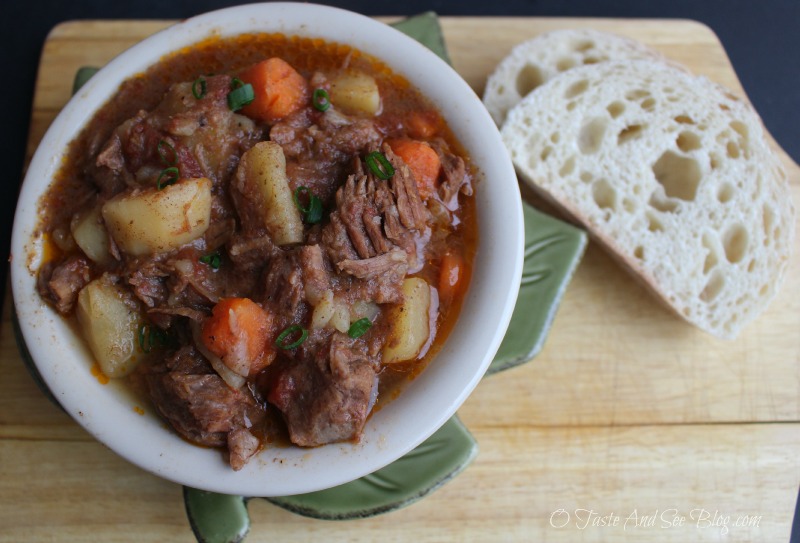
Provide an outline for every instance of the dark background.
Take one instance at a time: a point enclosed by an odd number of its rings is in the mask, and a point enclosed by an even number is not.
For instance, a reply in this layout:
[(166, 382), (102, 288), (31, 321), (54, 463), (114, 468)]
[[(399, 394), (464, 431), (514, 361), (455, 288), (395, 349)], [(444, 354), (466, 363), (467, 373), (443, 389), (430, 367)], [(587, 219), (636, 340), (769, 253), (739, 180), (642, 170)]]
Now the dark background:
[[(370, 15), (409, 15), (431, 10), (441, 15), (460, 16), (541, 16), (683, 18), (701, 21), (710, 27), (720, 38), (749, 97), (762, 117), (768, 130), (796, 162), (800, 162), (800, 16), (800, 0), (422, 0), (410, 0), (400, 3), (381, 3), (364, 0), (319, 0), (317, 1)], [(17, 191), (23, 175), (24, 157), (37, 64), (43, 43), (49, 31), (59, 22), (78, 19), (180, 19), (218, 8), (244, 3), (240, 1), (200, 0), (0, 0), (0, 35), (4, 77), (0, 89), (0, 160), (2, 175), (0, 202), (0, 255), (7, 255)], [(5, 284), (6, 266), (0, 266), (0, 284)]]

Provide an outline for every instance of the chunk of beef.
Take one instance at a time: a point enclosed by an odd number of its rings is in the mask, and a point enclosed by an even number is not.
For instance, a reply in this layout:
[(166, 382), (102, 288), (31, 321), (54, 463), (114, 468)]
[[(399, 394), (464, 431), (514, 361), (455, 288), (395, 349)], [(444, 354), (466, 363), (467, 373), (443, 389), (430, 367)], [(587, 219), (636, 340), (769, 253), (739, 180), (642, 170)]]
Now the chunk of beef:
[(331, 201), (335, 192), (349, 168), (353, 155), (365, 154), (366, 150), (377, 145), (382, 137), (373, 120), (347, 116), (332, 109), (322, 114), (307, 108), (274, 125), (270, 130), (270, 139), (281, 145), (287, 160), (287, 173), (293, 190), (300, 186), (306, 186), (326, 204)]
[(359, 257), (350, 239), (347, 228), (344, 221), (338, 212), (333, 212), (330, 216), (330, 221), (323, 229), (321, 235), (321, 242), (324, 246), (331, 260), (336, 263), (346, 259), (358, 259)]
[(350, 259), (342, 260), (338, 265), (339, 269), (361, 279), (366, 279), (377, 278), (383, 276), (391, 276), (390, 282), (396, 283), (403, 280), (407, 271), (407, 253), (401, 249), (395, 248), (388, 252), (371, 258), (351, 260)]
[(37, 285), (40, 295), (49, 302), (62, 314), (69, 314), (76, 303), (79, 292), (91, 281), (90, 267), (86, 257), (73, 255), (57, 265), (52, 262), (45, 264), (41, 269), (37, 278)]
[(282, 328), (291, 323), (302, 322), (306, 307), (302, 304), (305, 300), (302, 271), (298, 264), (293, 250), (282, 250), (275, 253), (271, 259), (265, 271), (262, 286), (263, 293), (261, 300), (277, 318), (278, 328)]
[(227, 446), (229, 454), (229, 462), (232, 468), (236, 471), (242, 469), (247, 462), (259, 449), (261, 445), (260, 440), (245, 428), (239, 428), (235, 429), (228, 433), (227, 440)]
[(169, 295), (169, 291), (166, 285), (166, 281), (169, 276), (169, 271), (158, 259), (148, 259), (144, 260), (132, 260), (128, 262), (126, 275), (127, 279), (127, 283), (131, 286), (134, 293), (148, 308), (156, 307), (165, 303)]
[(443, 180), (439, 187), (438, 192), (440, 198), (451, 210), (458, 206), (455, 198), (460, 191), (467, 196), (472, 195), (472, 187), (469, 175), (463, 158), (452, 153), (445, 142), (440, 139), (432, 142), (432, 146), (439, 156), (443, 172)]
[(381, 220), (374, 198), (374, 183), (366, 176), (350, 176), (347, 180), (344, 186), (338, 190), (336, 194), (337, 214), (341, 219), (351, 244), (359, 258), (368, 258), (390, 250), (391, 244), (380, 229)]
[(336, 209), (331, 213), (329, 223), (323, 228), (320, 239), (330, 259), (337, 269), (354, 278), (348, 287), (354, 297), (381, 303), (402, 301), (400, 287), (406, 274), (419, 270), (424, 263), (424, 250), (429, 238), (431, 216), (420, 197), (411, 173), (406, 164), (386, 146), (382, 149), (396, 170), (389, 181), (378, 179), (371, 172), (367, 173), (359, 161), (345, 183), (336, 193)]
[(382, 151), (394, 168), (394, 173), (390, 179), (392, 191), (394, 195), (400, 221), (407, 228), (420, 231), (425, 228), (430, 219), (430, 215), (419, 193), (410, 169), (402, 160), (393, 153), (389, 145), (384, 144)]
[(317, 243), (313, 245), (304, 245), (298, 249), (298, 263), (302, 271), (303, 284), (306, 301), (315, 306), (332, 287), (329, 266), (326, 261), (321, 248)]
[(133, 183), (148, 185), (154, 185), (159, 174), (166, 166), (177, 166), (182, 177), (207, 177), (218, 186), (228, 178), (237, 164), (241, 154), (263, 138), (263, 131), (252, 120), (231, 111), (227, 104), (227, 97), (230, 87), (231, 76), (221, 75), (206, 78), (206, 95), (199, 100), (192, 95), (192, 82), (179, 83), (172, 86), (155, 109), (150, 112), (142, 111), (118, 127), (98, 154), (93, 177), (104, 195), (108, 196)]
[(299, 446), (316, 446), (340, 441), (355, 440), (359, 438), (377, 395), (377, 363), (367, 356), (364, 342), (352, 339), (343, 334), (333, 333), (313, 355), (304, 357), (287, 364), (275, 380), (268, 394), (268, 400), (281, 411), (288, 428), (291, 441)]
[(164, 265), (169, 271), (168, 285), (170, 292), (169, 304), (174, 307), (182, 305), (199, 306), (204, 306), (217, 303), (226, 293), (225, 277), (216, 273), (211, 267), (200, 262), (192, 250), (180, 251), (174, 258), (168, 259)]
[(317, 245), (306, 245), (294, 249), (277, 251), (270, 260), (265, 272), (263, 282), (263, 302), (278, 316), (281, 327), (292, 323), (301, 322), (308, 308), (307, 304), (316, 305), (332, 287), (329, 266), (323, 255), (321, 248)]
[[(183, 347), (157, 364), (145, 366), (145, 382), (152, 401), (157, 410), (177, 432), (194, 443), (217, 448), (234, 442), (235, 456), (231, 458), (231, 465), (241, 467), (258, 447), (250, 438), (256, 439), (249, 430), (262, 424), (265, 414), (263, 406), (259, 405), (247, 388), (233, 390), (216, 374), (208, 363), (191, 345)], [(241, 432), (251, 434), (249, 438)]]
[(249, 236), (239, 233), (232, 237), (227, 246), (228, 255), (238, 270), (247, 273), (261, 269), (266, 265), (269, 260), (270, 256), (278, 250), (268, 234), (265, 233), (257, 236)]

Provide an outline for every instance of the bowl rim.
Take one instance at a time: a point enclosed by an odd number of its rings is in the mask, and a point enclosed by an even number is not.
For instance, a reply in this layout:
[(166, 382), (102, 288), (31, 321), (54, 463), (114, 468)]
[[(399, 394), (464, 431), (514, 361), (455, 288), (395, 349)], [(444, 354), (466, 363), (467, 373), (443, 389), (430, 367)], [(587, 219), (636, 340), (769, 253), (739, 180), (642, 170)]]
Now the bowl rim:
[[(62, 407), (94, 437), (128, 461), (163, 478), (198, 489), (249, 496), (283, 496), (328, 488), (365, 476), (406, 454), (440, 428), (457, 410), (479, 382), (500, 345), (515, 305), (522, 269), (524, 236), (521, 199), (513, 166), (492, 119), (468, 84), (443, 60), (411, 38), (377, 20), (343, 9), (308, 3), (278, 2), (249, 4), (202, 13), (158, 32), (111, 59), (65, 106), (47, 130), (31, 160), (20, 191), (13, 227), (11, 271), (12, 293), (22, 334), (36, 367)], [(472, 281), (458, 322), (437, 356), (397, 399), (370, 418), (360, 444), (334, 444), (314, 449), (266, 448), (237, 473), (233, 471), (218, 452), (186, 443), (148, 409), (146, 426), (120, 385), (99, 386), (87, 395), (76, 385), (98, 384), (85, 360), (89, 352), (67, 322), (41, 300), (35, 289), (34, 270), (42, 257), (35, 230), (39, 200), (59, 166), (67, 145), (114, 92), (122, 81), (156, 63), (164, 55), (212, 36), (226, 37), (251, 32), (280, 32), (345, 43), (380, 59), (411, 82), (437, 106), (480, 170), (476, 186), (480, 240)], [(487, 309), (485, 319), (464, 313), (469, 309)], [(487, 191), (489, 173), (502, 190)], [(476, 289), (476, 277), (485, 281), (482, 289)], [(455, 126), (473, 127), (471, 132), (463, 132)], [(127, 428), (147, 428), (145, 434)], [(436, 394), (443, 387), (447, 394)]]

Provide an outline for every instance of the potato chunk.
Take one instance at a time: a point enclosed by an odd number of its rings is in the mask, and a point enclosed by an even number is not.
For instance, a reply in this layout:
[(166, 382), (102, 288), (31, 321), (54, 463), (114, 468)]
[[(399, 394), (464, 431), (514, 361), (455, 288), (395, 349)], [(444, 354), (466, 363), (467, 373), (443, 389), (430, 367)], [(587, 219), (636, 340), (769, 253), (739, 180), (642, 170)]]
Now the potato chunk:
[(123, 252), (136, 256), (164, 252), (180, 247), (202, 236), (206, 231), (210, 223), (211, 203), (211, 182), (208, 178), (182, 179), (181, 181), (160, 190), (154, 188), (118, 196), (105, 203), (102, 209), (102, 215), (114, 240)]
[(112, 283), (104, 276), (89, 283), (79, 293), (76, 308), (76, 315), (84, 336), (103, 373), (107, 376), (113, 378), (123, 377), (131, 372), (136, 364), (136, 350), (137, 332), (141, 319), (136, 302), (120, 287)]
[(404, 280), (402, 287), (404, 301), (400, 304), (391, 308), (388, 313), (389, 322), (394, 324), (383, 350), (382, 362), (386, 364), (416, 359), (426, 344), (431, 334), (431, 289), (426, 281), (417, 277), (411, 277)]
[(237, 173), (237, 178), (253, 185), (261, 197), (263, 213), (266, 228), (275, 243), (280, 246), (303, 242), (303, 228), (302, 217), (294, 202), (286, 171), (286, 160), (281, 146), (274, 142), (266, 141), (258, 143), (242, 156)]
[(373, 116), (379, 112), (381, 104), (379, 89), (374, 78), (364, 73), (358, 72), (346, 72), (337, 76), (331, 83), (330, 98), (332, 104), (346, 113), (360, 113)]
[(70, 226), (73, 238), (82, 251), (93, 261), (99, 264), (105, 264), (111, 261), (111, 255), (109, 251), (109, 239), (108, 234), (102, 220), (100, 207), (95, 207), (88, 211), (76, 215), (71, 222)]

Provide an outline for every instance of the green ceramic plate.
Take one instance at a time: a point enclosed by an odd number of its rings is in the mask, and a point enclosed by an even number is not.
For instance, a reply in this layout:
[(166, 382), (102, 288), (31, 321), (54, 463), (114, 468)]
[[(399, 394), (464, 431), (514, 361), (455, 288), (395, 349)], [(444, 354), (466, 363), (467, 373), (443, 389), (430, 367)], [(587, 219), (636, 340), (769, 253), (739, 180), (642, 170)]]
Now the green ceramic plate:
[[(271, 503), (301, 515), (322, 519), (336, 520), (364, 518), (398, 509), (419, 500), (443, 485), (465, 469), (477, 454), (477, 443), (455, 416), (428, 439), (404, 457), (370, 475), (347, 484), (319, 492), (278, 498), (267, 498)], [(585, 232), (542, 213), (523, 202), (525, 225), (525, 259), (519, 297), (506, 335), (486, 375), (492, 374), (529, 361), (541, 350), (565, 290), (583, 254), (587, 241)], [(243, 541), (249, 529), (250, 521), (246, 506), (250, 497), (231, 496), (207, 492), (186, 487), (183, 491), (187, 515), (197, 540), (204, 543), (230, 543)], [(449, 61), (438, 19), (434, 13), (430, 12), (397, 22), (393, 26), (426, 45), (445, 60)], [(29, 370), (46, 395), (56, 402), (39, 377), (20, 335), (16, 334), (20, 350)], [(79, 69), (74, 82), (74, 91), (81, 87), (98, 69), (90, 67)]]

